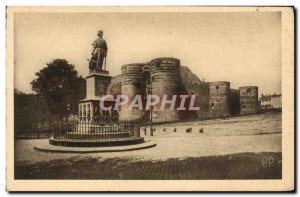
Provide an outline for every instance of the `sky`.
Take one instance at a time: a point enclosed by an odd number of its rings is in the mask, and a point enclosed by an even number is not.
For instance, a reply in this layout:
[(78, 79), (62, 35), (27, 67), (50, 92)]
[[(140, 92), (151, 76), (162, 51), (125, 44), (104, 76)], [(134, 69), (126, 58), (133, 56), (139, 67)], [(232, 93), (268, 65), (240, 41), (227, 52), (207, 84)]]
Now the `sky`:
[(229, 12), (215, 13), (211, 12), (167, 13), (162, 12), (154, 13), (133, 13), (127, 12), (121, 13), (89, 12), (84, 13), (15, 13), (14, 40), (15, 88), (27, 93), (33, 93), (30, 83), (35, 77), (35, 72), (37, 72), (54, 59), (61, 58), (68, 60), (83, 77), (88, 74), (88, 62), (92, 49), (92, 43), (97, 37), (97, 30), (101, 29), (105, 32), (103, 37), (106, 41), (108, 46), (107, 68), (112, 76), (120, 74), (122, 65), (132, 63), (143, 63), (159, 57), (172, 57), (180, 59), (181, 65), (186, 66), (201, 79), (205, 79), (206, 82), (215, 81), (231, 81), (231, 88), (237, 88), (241, 86), (255, 85), (259, 87), (259, 94), (274, 93), (281, 93), (281, 16), (279, 12)]

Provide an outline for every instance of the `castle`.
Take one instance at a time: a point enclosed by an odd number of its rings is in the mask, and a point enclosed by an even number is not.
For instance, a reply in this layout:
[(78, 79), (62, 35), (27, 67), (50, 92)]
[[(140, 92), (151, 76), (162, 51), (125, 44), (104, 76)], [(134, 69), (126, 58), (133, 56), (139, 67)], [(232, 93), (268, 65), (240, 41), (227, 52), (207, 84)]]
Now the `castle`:
[[(126, 95), (131, 101), (136, 95), (140, 95), (144, 98), (146, 95), (151, 94), (160, 96), (165, 95), (170, 98), (174, 95), (196, 95), (196, 102), (200, 109), (196, 111), (158, 110), (154, 107), (152, 116), (153, 122), (169, 122), (187, 120), (200, 120), (227, 117), (238, 115), (246, 115), (258, 113), (258, 86), (248, 86), (235, 89), (230, 89), (230, 82), (225, 81), (207, 82), (201, 81), (196, 75), (191, 72), (189, 68), (181, 65), (179, 59), (173, 58), (166, 57), (162, 58), (157, 58), (145, 63), (126, 64), (121, 67), (121, 74), (112, 78), (107, 71), (93, 71), (86, 77), (87, 83), (87, 97), (79, 102), (79, 117), (86, 118), (91, 121), (100, 117), (115, 117), (120, 119), (144, 121), (149, 120), (150, 112), (145, 110), (128, 110), (122, 109), (118, 112), (111, 110), (107, 111), (99, 109), (99, 102), (104, 95)], [(114, 105), (114, 100), (106, 100), (105, 103), (106, 106)]]

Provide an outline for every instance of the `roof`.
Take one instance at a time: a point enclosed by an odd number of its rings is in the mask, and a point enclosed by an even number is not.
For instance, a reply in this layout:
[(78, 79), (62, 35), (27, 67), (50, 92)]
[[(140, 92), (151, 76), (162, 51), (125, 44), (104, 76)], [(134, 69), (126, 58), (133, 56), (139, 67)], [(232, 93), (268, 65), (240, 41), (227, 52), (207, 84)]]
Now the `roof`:
[(263, 101), (271, 101), (272, 98), (282, 97), (281, 96), (280, 94), (274, 94), (272, 95), (266, 95), (260, 96), (262, 97), (258, 100)]
[(260, 98), (260, 101), (270, 101), (271, 99), (271, 97), (269, 96), (264, 96)]

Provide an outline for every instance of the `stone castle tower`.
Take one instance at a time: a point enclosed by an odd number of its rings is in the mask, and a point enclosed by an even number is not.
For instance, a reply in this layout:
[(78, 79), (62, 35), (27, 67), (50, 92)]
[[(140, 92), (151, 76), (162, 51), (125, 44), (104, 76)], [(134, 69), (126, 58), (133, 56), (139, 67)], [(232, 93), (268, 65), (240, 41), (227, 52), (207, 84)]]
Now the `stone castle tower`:
[(240, 96), (240, 114), (243, 115), (256, 114), (258, 111), (258, 87), (256, 86), (245, 86), (239, 88)]

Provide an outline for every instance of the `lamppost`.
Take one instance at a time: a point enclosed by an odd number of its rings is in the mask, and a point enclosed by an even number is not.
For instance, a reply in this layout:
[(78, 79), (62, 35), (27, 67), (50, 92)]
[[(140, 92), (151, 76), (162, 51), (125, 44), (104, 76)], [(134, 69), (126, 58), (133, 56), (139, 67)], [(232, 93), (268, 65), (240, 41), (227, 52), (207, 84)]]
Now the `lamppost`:
[[(146, 81), (147, 85), (148, 93), (148, 95), (152, 95), (152, 88), (153, 90), (152, 84), (154, 80), (154, 77), (152, 77)], [(153, 136), (153, 110), (151, 105), (150, 108), (150, 136)]]

